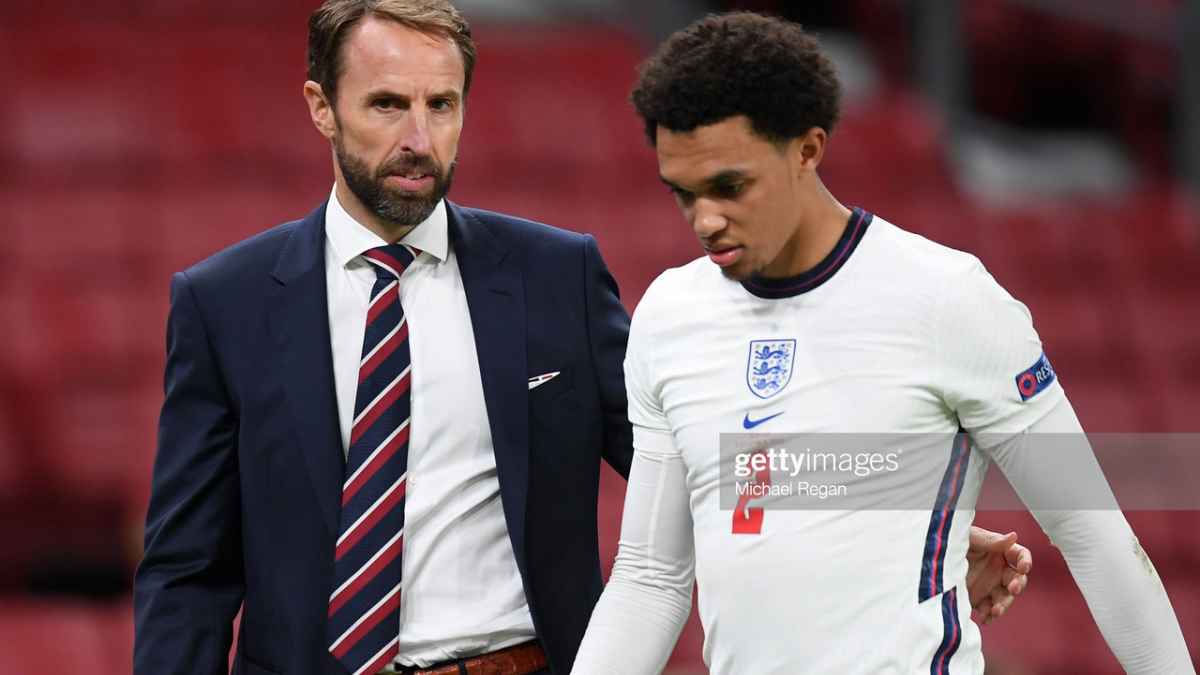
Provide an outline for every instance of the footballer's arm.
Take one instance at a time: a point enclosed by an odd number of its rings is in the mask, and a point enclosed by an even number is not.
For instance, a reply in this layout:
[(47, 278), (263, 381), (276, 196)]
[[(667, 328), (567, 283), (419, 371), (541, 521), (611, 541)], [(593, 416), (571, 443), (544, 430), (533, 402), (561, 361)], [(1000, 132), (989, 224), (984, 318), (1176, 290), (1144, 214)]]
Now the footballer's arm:
[(1195, 673), (1174, 612), (1162, 583), (1123, 516), (1038, 338), (1028, 309), (1000, 287), (977, 260), (945, 287), (931, 342), (943, 398), (980, 449), (991, 456), (1056, 546), (1060, 549), (1106, 641), (1127, 672), (1136, 674)]
[[(1060, 550), (1104, 638), (1126, 672), (1133, 674), (1195, 673), (1172, 604), (1149, 557), (1141, 547), (1110, 490), (1070, 403), (1064, 397), (1024, 434), (1017, 434), (988, 450), (1055, 546)], [(1077, 505), (1073, 510), (1055, 508), (1062, 505)]]
[(612, 574), (593, 613), (572, 671), (576, 675), (608, 675), (612, 673), (657, 673), (663, 670), (690, 612), (694, 579), (694, 542), (684, 464), (668, 433), (635, 427), (635, 452), (627, 487), (618, 553)]

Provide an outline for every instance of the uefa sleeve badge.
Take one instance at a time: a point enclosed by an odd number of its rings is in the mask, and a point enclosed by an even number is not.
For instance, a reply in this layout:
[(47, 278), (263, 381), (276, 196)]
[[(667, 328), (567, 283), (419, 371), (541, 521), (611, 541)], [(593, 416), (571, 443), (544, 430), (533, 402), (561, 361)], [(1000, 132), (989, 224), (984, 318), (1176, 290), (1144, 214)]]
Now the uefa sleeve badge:
[(1018, 374), (1015, 378), (1017, 389), (1022, 401), (1027, 401), (1043, 391), (1056, 380), (1056, 374), (1044, 352), (1037, 361), (1029, 368)]

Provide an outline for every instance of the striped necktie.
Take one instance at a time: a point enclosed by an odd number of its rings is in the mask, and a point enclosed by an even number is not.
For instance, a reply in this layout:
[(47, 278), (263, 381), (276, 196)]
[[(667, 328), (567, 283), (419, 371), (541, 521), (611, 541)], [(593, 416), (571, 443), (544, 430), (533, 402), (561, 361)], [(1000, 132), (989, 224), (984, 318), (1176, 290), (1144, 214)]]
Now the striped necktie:
[(335, 581), (328, 608), (327, 635), (328, 649), (353, 675), (372, 675), (393, 661), (398, 652), (404, 512), (410, 425), (411, 365), (407, 321), (400, 301), (399, 278), (419, 251), (400, 243), (372, 249), (363, 254), (378, 276), (373, 287), (367, 315), (348, 456), (343, 484), (339, 533), (335, 554)]

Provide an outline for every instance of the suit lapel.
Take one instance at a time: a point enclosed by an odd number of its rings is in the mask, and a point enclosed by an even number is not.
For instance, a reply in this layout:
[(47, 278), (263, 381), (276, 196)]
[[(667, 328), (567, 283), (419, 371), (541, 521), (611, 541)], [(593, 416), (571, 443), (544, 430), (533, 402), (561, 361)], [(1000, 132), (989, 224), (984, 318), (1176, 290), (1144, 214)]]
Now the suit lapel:
[(502, 501), (509, 533), (520, 570), (525, 571), (525, 517), (529, 470), (528, 390), (527, 384), (524, 280), (521, 270), (511, 260), (504, 264), (509, 251), (476, 215), (448, 202), (450, 242), (460, 268), (471, 320), (497, 465)]
[(344, 462), (339, 431), (329, 326), (324, 251), (325, 206), (323, 205), (302, 221), (285, 245), (272, 275), (282, 285), (271, 311), (268, 324), (279, 348), (279, 368), (275, 371), (283, 381), (291, 418), (325, 523), (332, 535), (336, 538), (339, 526), (341, 484), (344, 472)]

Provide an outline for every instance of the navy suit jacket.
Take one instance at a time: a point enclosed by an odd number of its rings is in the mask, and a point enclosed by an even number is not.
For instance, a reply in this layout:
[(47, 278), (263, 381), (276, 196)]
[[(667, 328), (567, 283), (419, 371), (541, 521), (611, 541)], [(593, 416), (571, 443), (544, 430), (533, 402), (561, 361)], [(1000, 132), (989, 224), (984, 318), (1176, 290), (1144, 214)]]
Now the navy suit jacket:
[[(235, 674), (345, 675), (345, 669), (326, 651), (325, 620), (331, 587), (344, 459), (339, 432), (327, 310), (324, 205), (302, 220), (286, 223), (240, 243), (172, 278), (165, 388), (142, 562), (135, 577), (136, 675), (210, 675), (226, 672), (234, 616), (242, 606)], [(462, 273), (494, 445), (504, 516), (533, 619), (554, 673), (568, 673), (602, 586), (597, 539), (597, 498), (601, 458), (626, 476), (633, 456), (622, 369), (629, 321), (593, 238), (512, 217), (448, 204), (450, 241)], [(555, 370), (562, 374), (531, 392), (528, 378)]]

